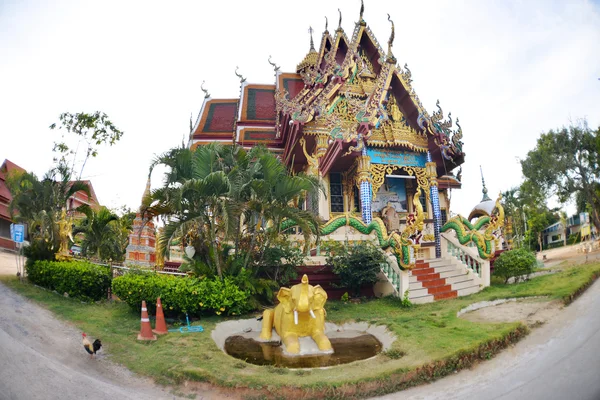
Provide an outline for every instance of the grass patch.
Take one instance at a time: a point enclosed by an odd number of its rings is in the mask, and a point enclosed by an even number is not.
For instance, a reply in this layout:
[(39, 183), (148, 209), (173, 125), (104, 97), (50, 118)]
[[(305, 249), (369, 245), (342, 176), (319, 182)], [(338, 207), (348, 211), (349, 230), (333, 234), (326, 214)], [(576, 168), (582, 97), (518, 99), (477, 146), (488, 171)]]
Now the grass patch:
[(136, 338), (139, 328), (139, 314), (132, 312), (126, 304), (117, 302), (85, 304), (10, 278), (3, 278), (4, 283), (19, 293), (43, 305), (62, 319), (71, 322), (80, 329), (102, 339), (105, 350), (114, 361), (122, 364), (134, 372), (154, 378), (159, 383), (176, 384), (185, 380), (203, 381), (230, 388), (244, 388), (245, 393), (260, 398), (352, 398), (384, 394), (433, 380), (492, 357), (499, 351), (527, 334), (527, 328), (518, 323), (487, 324), (470, 322), (456, 317), (457, 312), (471, 303), (502, 298), (540, 296), (559, 299), (568, 304), (588, 287), (600, 274), (600, 263), (564, 268), (559, 272), (534, 278), (529, 281), (511, 285), (496, 284), (472, 296), (404, 308), (400, 307), (401, 299), (389, 298), (371, 300), (360, 304), (328, 302), (328, 321), (339, 323), (354, 320), (387, 326), (399, 338), (384, 355), (368, 360), (315, 371), (256, 366), (228, 356), (218, 349), (209, 335), (217, 323), (225, 319), (213, 316), (192, 323), (204, 326), (204, 333), (182, 334), (172, 333), (154, 342), (138, 342)]

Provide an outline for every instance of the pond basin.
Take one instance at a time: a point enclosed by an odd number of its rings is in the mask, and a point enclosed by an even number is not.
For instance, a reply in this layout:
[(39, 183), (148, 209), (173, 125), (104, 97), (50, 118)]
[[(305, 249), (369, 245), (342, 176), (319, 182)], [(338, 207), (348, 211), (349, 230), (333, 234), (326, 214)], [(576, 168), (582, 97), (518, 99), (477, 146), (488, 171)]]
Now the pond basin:
[(365, 333), (358, 336), (350, 338), (335, 337), (330, 339), (334, 352), (330, 354), (317, 354), (293, 356), (284, 355), (282, 346), (276, 342), (263, 343), (250, 338), (239, 335), (230, 336), (225, 340), (224, 347), (225, 352), (233, 357), (240, 359), (252, 364), (265, 366), (270, 365), (277, 367), (292, 368), (313, 368), (326, 367), (349, 363), (354, 361), (363, 360), (374, 356), (382, 351), (382, 343), (373, 335)]

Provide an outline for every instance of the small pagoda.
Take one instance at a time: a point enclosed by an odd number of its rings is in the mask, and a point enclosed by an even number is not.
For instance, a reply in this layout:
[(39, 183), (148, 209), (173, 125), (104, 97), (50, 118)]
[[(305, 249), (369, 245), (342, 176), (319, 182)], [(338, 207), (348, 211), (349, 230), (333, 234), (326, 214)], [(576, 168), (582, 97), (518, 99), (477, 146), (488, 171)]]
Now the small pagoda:
[[(152, 219), (143, 218), (142, 214), (139, 209), (133, 222), (133, 229), (129, 236), (129, 243), (126, 249), (126, 253), (125, 264), (130, 266), (143, 267), (152, 267), (156, 264), (155, 244), (156, 246), (155, 227)], [(148, 179), (142, 200), (150, 194), (150, 177)]]

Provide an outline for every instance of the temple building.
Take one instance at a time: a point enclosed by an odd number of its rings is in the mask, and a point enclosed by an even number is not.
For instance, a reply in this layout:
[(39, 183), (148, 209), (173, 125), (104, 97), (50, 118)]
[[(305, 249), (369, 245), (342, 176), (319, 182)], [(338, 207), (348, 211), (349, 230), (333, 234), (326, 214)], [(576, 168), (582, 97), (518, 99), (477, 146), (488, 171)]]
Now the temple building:
[[(435, 113), (429, 114), (423, 106), (412, 85), (411, 72), (406, 64), (401, 68), (392, 50), (394, 42), (394, 24), (391, 20), (391, 35), (384, 50), (363, 18), (364, 7), (361, 8), (359, 21), (349, 37), (341, 26), (341, 12), (338, 27), (332, 33), (326, 27), (316, 48), (311, 34), (309, 50), (293, 72), (284, 72), (268, 58), (275, 72), (275, 81), (270, 83), (250, 83), (235, 70), (240, 80), (240, 98), (213, 99), (203, 87), (205, 98), (196, 122), (191, 131), (189, 144), (191, 148), (212, 142), (237, 143), (245, 147), (261, 144), (278, 154), (291, 171), (317, 175), (328, 190), (314, 205), (307, 199), (303, 207), (315, 211), (325, 223), (321, 233), (326, 240), (374, 240), (397, 259), (389, 271), (383, 271), (398, 296), (410, 289), (412, 298), (423, 297), (422, 302), (444, 297), (435, 295), (449, 292), (445, 297), (461, 296), (460, 290), (438, 280), (435, 284), (452, 290), (433, 292), (426, 290), (426, 284), (413, 285), (416, 268), (425, 265), (424, 270), (445, 257), (449, 249), (440, 230), (448, 220), (450, 204), (449, 190), (461, 188), (459, 165), (464, 164), (463, 135), (458, 119), (454, 123), (450, 114), (445, 117), (438, 100)], [(463, 252), (467, 247), (457, 242), (452, 245)], [(316, 246), (310, 255), (318, 257), (321, 250)]]

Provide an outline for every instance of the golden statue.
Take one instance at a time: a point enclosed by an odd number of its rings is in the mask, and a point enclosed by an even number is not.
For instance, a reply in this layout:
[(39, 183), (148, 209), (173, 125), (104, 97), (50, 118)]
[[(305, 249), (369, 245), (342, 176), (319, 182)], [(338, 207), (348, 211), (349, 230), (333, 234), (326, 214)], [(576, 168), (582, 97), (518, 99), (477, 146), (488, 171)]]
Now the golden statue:
[(265, 310), (263, 314), (262, 330), (259, 338), (270, 341), (273, 327), (284, 343), (288, 353), (295, 354), (300, 353), (299, 337), (310, 336), (316, 343), (321, 351), (328, 351), (332, 350), (331, 344), (324, 332), (325, 326), (325, 313), (324, 305), (327, 299), (327, 293), (319, 285), (315, 286), (309, 285), (307, 275), (303, 275), (301, 283), (288, 288), (280, 288), (277, 297), (280, 302), (274, 309)]
[(66, 209), (63, 207), (61, 212), (59, 221), (57, 221), (58, 226), (58, 230), (60, 243), (59, 250), (55, 256), (57, 260), (62, 261), (71, 259), (69, 252), (69, 240), (73, 241), (72, 234), (72, 223), (71, 219), (67, 216)]

